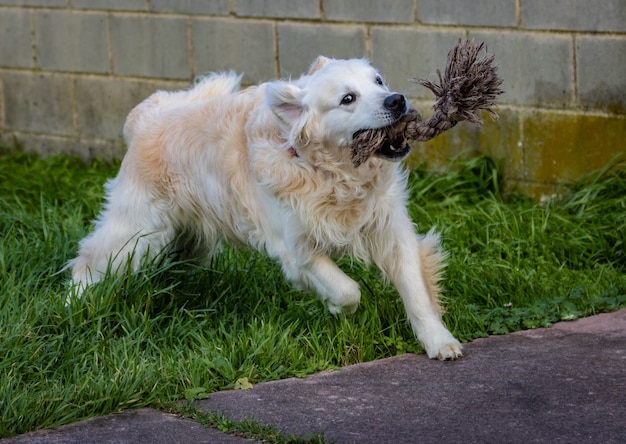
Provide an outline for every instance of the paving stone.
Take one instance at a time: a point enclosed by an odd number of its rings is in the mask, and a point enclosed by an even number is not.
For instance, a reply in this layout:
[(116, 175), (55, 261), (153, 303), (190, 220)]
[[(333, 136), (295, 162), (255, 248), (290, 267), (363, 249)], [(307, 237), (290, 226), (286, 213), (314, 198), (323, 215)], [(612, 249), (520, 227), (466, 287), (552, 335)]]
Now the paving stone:
[(184, 444), (221, 443), (228, 444), (249, 443), (254, 441), (222, 433), (214, 429), (208, 429), (193, 421), (182, 419), (174, 415), (161, 412), (151, 409), (144, 408), (128, 412), (103, 416), (56, 429), (42, 431), (2, 440), (5, 444), (84, 444), (88, 443), (109, 444)]
[(342, 368), (333, 372), (325, 372), (301, 379), (294, 378), (255, 385), (252, 389), (227, 391), (212, 394), (209, 399), (196, 402), (198, 408), (209, 411), (220, 410), (228, 418), (238, 421), (247, 418), (273, 425), (283, 432), (297, 434), (323, 432), (326, 440), (338, 443), (436, 443), (447, 442), (470, 443), (519, 443), (542, 442), (593, 443), (622, 443), (626, 432), (624, 395), (626, 389), (626, 309), (550, 329), (540, 329), (477, 340), (465, 346), (465, 357), (455, 362), (440, 362), (410, 354)]

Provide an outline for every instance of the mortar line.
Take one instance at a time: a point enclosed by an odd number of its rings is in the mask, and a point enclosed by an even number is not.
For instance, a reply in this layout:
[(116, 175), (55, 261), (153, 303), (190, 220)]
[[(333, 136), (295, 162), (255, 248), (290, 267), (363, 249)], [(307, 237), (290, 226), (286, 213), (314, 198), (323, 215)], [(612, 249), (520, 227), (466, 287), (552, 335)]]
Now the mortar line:
[(198, 75), (196, 71), (196, 61), (194, 55), (193, 27), (192, 17), (190, 16), (186, 19), (187, 43), (187, 53), (189, 64), (191, 78), (191, 82), (194, 83)]
[(372, 26), (370, 25), (366, 25), (365, 28), (365, 56), (368, 60), (372, 60)]
[[(4, 104), (5, 103), (4, 90), (4, 82), (0, 80), (0, 105), (0, 119), (0, 134), (3, 134), (8, 128), (5, 127), (6, 117), (6, 112)], [(0, 79), (2, 78), (2, 74), (3, 72), (0, 68)], [(2, 140), (0, 137), (0, 141)]]
[(573, 93), (574, 95), (572, 104), (574, 108), (579, 108), (580, 104), (578, 86), (578, 81), (577, 58), (577, 34), (572, 32), (572, 68), (573, 76), (572, 80), (573, 82)]
[(36, 31), (34, 11), (32, 10), (28, 10), (31, 41), (31, 57), (33, 61), (34, 66), (34, 70), (41, 69), (39, 65), (38, 49)]
[(279, 51), (280, 51), (279, 39), (278, 22), (274, 22), (272, 28), (273, 32), (274, 44), (274, 51), (275, 57), (274, 62), (275, 74), (276, 79), (281, 77), (281, 70), (280, 55)]
[(108, 56), (109, 68), (109, 75), (114, 77), (115, 68), (113, 52), (113, 46), (112, 37), (111, 24), (112, 12), (106, 12), (106, 32)]

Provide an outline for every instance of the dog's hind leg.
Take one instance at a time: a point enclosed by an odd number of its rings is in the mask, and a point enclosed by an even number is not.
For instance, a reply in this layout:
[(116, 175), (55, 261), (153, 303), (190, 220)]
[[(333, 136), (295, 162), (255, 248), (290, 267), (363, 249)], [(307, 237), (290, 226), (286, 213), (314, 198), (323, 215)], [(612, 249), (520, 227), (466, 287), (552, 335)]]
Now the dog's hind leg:
[(94, 231), (81, 241), (77, 258), (69, 262), (68, 267), (72, 269), (71, 291), (73, 295), (80, 295), (86, 287), (101, 280), (108, 271), (113, 273), (120, 272), (128, 264), (133, 271), (138, 268), (142, 259), (151, 258), (160, 253), (171, 240), (172, 234), (162, 227), (169, 226), (161, 219), (163, 213), (150, 197), (147, 191), (132, 186), (128, 178), (118, 176), (107, 184), (108, 201), (95, 224)]

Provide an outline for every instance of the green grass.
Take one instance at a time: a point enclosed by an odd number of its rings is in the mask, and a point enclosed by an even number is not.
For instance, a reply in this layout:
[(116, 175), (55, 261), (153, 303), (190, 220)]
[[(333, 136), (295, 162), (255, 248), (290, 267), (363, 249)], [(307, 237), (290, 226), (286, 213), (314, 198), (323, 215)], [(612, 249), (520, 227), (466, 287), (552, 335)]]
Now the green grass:
[[(112, 278), (88, 291), (83, 302), (65, 308), (65, 263), (75, 254), (79, 240), (90, 230), (90, 221), (101, 206), (104, 180), (116, 174), (117, 166), (97, 162), (89, 166), (68, 157), (41, 158), (0, 149), (0, 437), (59, 425), (92, 416), (143, 406), (172, 410), (222, 430), (284, 443), (290, 439), (259, 425), (233, 423), (218, 416), (202, 414), (175, 401), (201, 399), (216, 390), (311, 373), (406, 352), (421, 352), (408, 326), (401, 301), (393, 289), (383, 286), (376, 273), (345, 260), (340, 265), (363, 286), (362, 306), (353, 317), (333, 317), (314, 296), (295, 291), (286, 284), (277, 265), (261, 255), (228, 250), (203, 267), (178, 263), (146, 265), (140, 272)], [(461, 341), (544, 325), (626, 307), (626, 198), (626, 166), (619, 164), (573, 184), (561, 197), (540, 205), (512, 194), (504, 202), (500, 195), (498, 170), (490, 159), (482, 157), (457, 163), (449, 172), (438, 174), (419, 167), (411, 175), (411, 213), (423, 232), (436, 224), (450, 255), (445, 283), (446, 323)], [(324, 440), (316, 436), (304, 440)]]

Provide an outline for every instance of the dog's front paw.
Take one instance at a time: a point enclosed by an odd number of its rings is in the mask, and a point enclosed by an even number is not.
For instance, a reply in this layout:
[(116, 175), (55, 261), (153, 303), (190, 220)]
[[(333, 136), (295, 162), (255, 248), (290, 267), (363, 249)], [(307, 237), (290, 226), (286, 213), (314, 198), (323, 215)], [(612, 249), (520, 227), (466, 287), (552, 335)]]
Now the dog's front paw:
[(360, 299), (361, 295), (359, 285), (350, 278), (342, 276), (346, 278), (341, 280), (338, 279), (333, 283), (334, 285), (326, 298), (324, 298), (330, 312), (335, 315), (341, 314), (350, 315), (355, 313), (360, 303)]
[(427, 354), (430, 359), (437, 359), (442, 361), (451, 360), (456, 360), (462, 356), (462, 346), (458, 340), (454, 338), (450, 332), (442, 325), (435, 334), (430, 334), (422, 342)]
[(327, 304), (329, 311), (334, 315), (341, 315), (339, 314), (351, 315), (355, 313), (359, 305), (359, 300), (353, 303), (341, 305), (331, 302), (333, 301), (328, 301)]
[(462, 346), (455, 338), (453, 342), (446, 343), (427, 351), (428, 356), (432, 359), (437, 359), (442, 361), (451, 360), (455, 360), (459, 358), (463, 355), (462, 350)]

